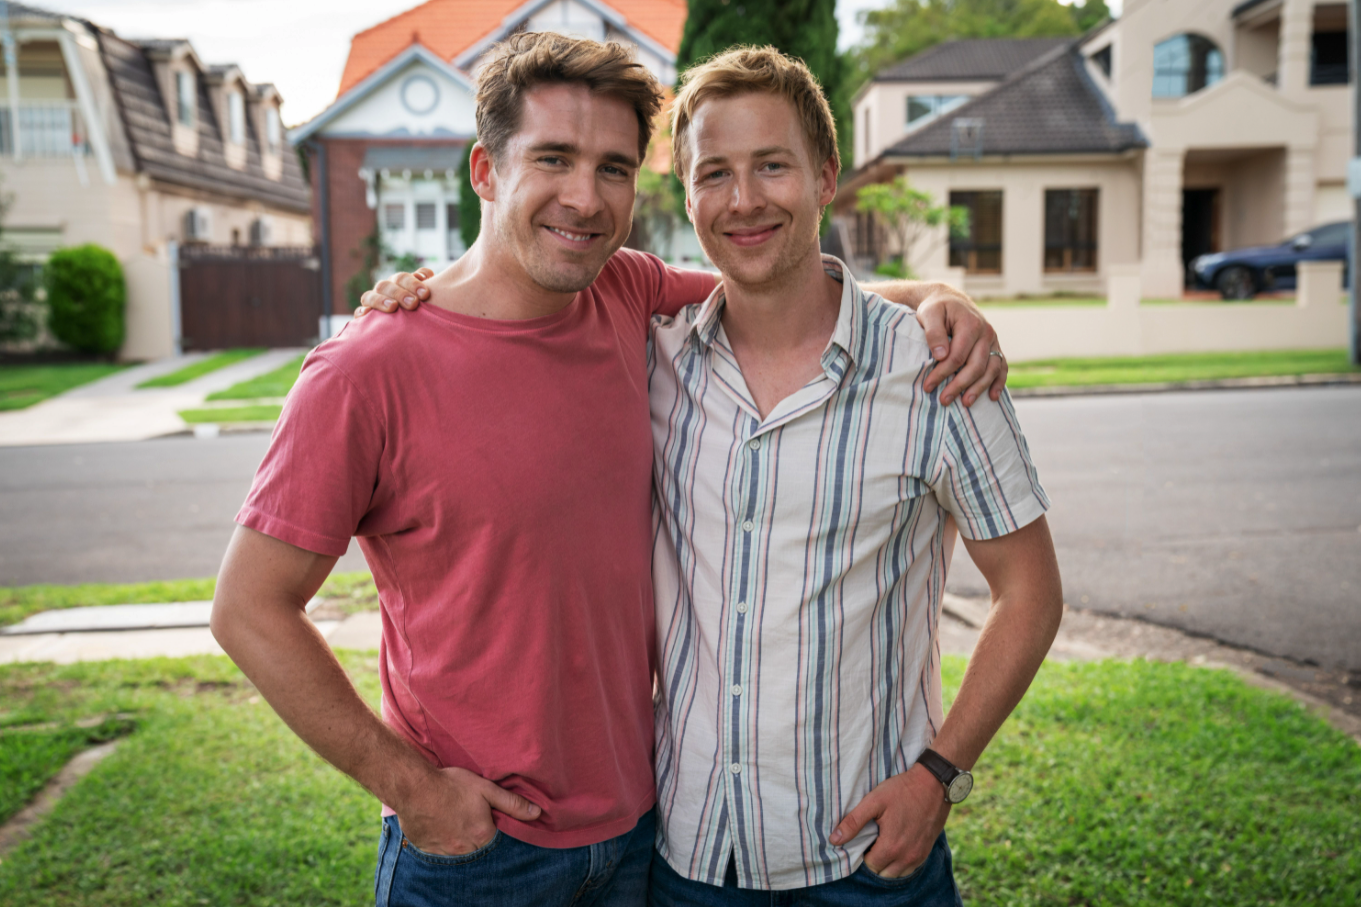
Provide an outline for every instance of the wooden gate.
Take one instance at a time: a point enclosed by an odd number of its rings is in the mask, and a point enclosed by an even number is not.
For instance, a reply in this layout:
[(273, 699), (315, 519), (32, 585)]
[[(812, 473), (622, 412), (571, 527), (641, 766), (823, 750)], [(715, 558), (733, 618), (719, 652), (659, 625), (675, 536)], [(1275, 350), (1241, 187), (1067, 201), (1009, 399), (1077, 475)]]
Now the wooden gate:
[(182, 246), (179, 251), (180, 329), (184, 351), (252, 347), (310, 346), (318, 341), (322, 309), (320, 272), (317, 251), (311, 247), (248, 247)]

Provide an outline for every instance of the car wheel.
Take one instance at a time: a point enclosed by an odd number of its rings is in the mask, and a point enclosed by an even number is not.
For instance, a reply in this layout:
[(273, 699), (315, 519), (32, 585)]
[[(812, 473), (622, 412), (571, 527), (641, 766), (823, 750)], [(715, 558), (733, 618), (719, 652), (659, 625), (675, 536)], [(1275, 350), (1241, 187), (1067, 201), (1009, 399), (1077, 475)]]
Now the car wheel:
[(1257, 290), (1256, 281), (1251, 271), (1244, 267), (1231, 267), (1224, 270), (1216, 277), (1215, 284), (1224, 300), (1244, 300), (1253, 298)]

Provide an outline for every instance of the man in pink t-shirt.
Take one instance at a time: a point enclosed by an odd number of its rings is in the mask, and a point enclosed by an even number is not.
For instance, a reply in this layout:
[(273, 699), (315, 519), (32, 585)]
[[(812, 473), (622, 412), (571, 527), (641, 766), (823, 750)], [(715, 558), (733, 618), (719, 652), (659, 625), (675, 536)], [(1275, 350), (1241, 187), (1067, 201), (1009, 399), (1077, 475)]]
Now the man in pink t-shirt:
[[(428, 283), (430, 303), (399, 318), (372, 318), (352, 325), (308, 356), (241, 513), (219, 577), (211, 626), (220, 643), (298, 735), (386, 804), (375, 889), (379, 904), (508, 903), (537, 905), (643, 903), (653, 842), (652, 681), (655, 666), (651, 577), (651, 444), (645, 352), (650, 318), (705, 299), (715, 282), (620, 247), (629, 233), (637, 174), (662, 97), (657, 82), (620, 47), (547, 34), (524, 34), (494, 49), (480, 71), (472, 185), (484, 202), (481, 237), (463, 258)], [(358, 536), (379, 590), (383, 616), (381, 721), (361, 700), (303, 610), (353, 536)]]

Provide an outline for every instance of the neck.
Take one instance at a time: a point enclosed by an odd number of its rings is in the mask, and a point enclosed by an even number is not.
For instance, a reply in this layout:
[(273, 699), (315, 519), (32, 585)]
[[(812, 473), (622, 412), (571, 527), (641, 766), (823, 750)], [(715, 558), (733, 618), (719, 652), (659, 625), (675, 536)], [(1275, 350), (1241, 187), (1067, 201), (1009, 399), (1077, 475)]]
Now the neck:
[(572, 303), (576, 295), (572, 292), (562, 293), (548, 290), (534, 282), (515, 258), (496, 243), (494, 233), (489, 234), (484, 221), (484, 230), (472, 247), (448, 268), (427, 282), (431, 290), (430, 304), (461, 314), (497, 320), (525, 320), (554, 314)]
[(832, 336), (840, 310), (841, 286), (824, 272), (819, 249), (815, 243), (795, 266), (786, 270), (770, 282), (757, 285), (742, 284), (723, 274), (723, 282), (726, 304), (722, 318), (724, 330), (731, 345), (761, 350), (764, 355), (778, 355), (784, 352), (803, 350), (814, 344), (820, 353)]

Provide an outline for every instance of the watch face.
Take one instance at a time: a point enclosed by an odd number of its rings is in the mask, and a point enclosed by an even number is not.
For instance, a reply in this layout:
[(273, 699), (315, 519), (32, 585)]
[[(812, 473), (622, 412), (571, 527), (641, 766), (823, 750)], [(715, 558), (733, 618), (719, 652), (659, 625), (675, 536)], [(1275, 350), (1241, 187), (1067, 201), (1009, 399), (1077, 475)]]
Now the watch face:
[(947, 798), (950, 803), (960, 803), (969, 795), (973, 786), (973, 776), (968, 772), (962, 772), (952, 780), (947, 790)]

